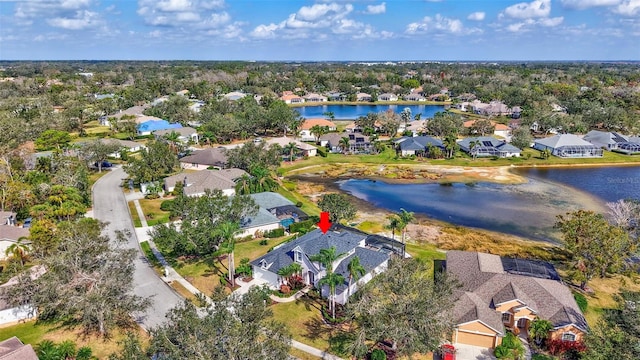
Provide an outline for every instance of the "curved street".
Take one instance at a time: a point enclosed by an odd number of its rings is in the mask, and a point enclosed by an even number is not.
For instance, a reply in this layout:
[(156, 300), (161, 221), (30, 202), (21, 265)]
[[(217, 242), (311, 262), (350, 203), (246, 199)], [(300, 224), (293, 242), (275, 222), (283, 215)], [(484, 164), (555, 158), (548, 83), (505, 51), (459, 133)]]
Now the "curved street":
[(140, 250), (134, 227), (130, 216), (126, 198), (120, 186), (123, 179), (127, 177), (126, 173), (121, 168), (117, 168), (102, 177), (93, 186), (93, 207), (94, 217), (99, 220), (108, 223), (107, 228), (108, 234), (111, 238), (115, 238), (115, 231), (120, 230), (128, 231), (127, 242), (123, 247), (136, 249), (138, 255), (135, 260), (134, 287), (134, 293), (139, 296), (150, 299), (152, 304), (144, 313), (137, 316), (136, 321), (144, 328), (148, 330), (161, 324), (165, 319), (165, 315), (170, 309), (183, 302), (183, 298), (175, 292), (159, 277), (148, 263)]

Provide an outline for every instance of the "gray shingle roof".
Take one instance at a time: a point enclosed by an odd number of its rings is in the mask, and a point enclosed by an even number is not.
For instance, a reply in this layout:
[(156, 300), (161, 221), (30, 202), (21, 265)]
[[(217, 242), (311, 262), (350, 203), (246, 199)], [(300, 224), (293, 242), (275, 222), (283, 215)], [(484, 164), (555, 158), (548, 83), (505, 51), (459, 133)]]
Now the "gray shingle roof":
[(194, 152), (190, 155), (183, 157), (179, 160), (182, 163), (194, 164), (210, 166), (225, 167), (227, 162), (226, 148), (219, 147), (221, 148), (215, 148), (200, 150)]
[(418, 136), (414, 137), (404, 137), (395, 142), (399, 143), (400, 149), (404, 151), (417, 150), (423, 150), (430, 144), (439, 147), (443, 147), (443, 144), (441, 140), (428, 136)]
[(336, 287), (337, 293), (340, 293), (348, 287), (349, 274), (348, 265), (354, 257), (358, 257), (362, 266), (364, 267), (366, 273), (368, 273), (389, 259), (389, 254), (361, 247), (357, 247), (354, 253), (342, 260), (334, 270), (334, 272), (342, 275), (345, 279), (344, 283), (339, 285)]
[(39, 360), (35, 352), (30, 344), (26, 345), (21, 342), (16, 336), (0, 342), (0, 360)]
[[(550, 320), (557, 328), (571, 323), (586, 331), (588, 327), (584, 318), (576, 303), (570, 290), (559, 281), (528, 276), (512, 274), (501, 271), (501, 258), (495, 255), (481, 254), (475, 252), (449, 251), (447, 255), (446, 268), (448, 273), (458, 279), (462, 285), (455, 295), (460, 303), (454, 307), (454, 316), (457, 323), (469, 322), (473, 316), (489, 325), (501, 324), (501, 314), (492, 309), (495, 305), (517, 299), (535, 311), (541, 318)], [(478, 307), (491, 310), (486, 312)]]
[(256, 193), (250, 195), (256, 203), (256, 204), (262, 208), (269, 209), (282, 206), (289, 205), (293, 205), (293, 203), (281, 195), (277, 193), (271, 192), (264, 192), (260, 193)]
[(563, 146), (571, 146), (575, 145), (590, 146), (594, 146), (589, 141), (584, 140), (573, 134), (560, 134), (553, 136), (542, 139), (535, 140), (535, 143), (543, 145), (552, 148), (559, 148)]
[(240, 169), (225, 169), (223, 170), (204, 170), (196, 172), (182, 173), (165, 178), (164, 182), (165, 186), (165, 189), (173, 188), (177, 182), (186, 181), (187, 186), (183, 189), (186, 195), (202, 194), (206, 190), (218, 190), (233, 189), (235, 186), (235, 180), (245, 174), (247, 173)]

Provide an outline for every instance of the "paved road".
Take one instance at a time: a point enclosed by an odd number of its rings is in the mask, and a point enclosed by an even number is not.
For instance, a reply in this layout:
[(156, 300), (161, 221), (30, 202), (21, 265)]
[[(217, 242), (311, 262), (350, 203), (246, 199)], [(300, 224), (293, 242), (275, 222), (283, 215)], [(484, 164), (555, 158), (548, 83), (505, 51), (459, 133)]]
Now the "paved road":
[(142, 327), (148, 330), (161, 324), (165, 319), (165, 315), (168, 310), (183, 302), (183, 298), (171, 289), (155, 272), (147, 262), (139, 247), (125, 197), (120, 187), (122, 180), (128, 175), (120, 168), (116, 168), (99, 179), (93, 187), (93, 214), (96, 219), (109, 223), (107, 228), (109, 236), (113, 237), (116, 230), (128, 230), (130, 234), (126, 247), (137, 249), (139, 256), (135, 259), (134, 292), (138, 296), (151, 298), (152, 304), (145, 313), (140, 315), (136, 320)]

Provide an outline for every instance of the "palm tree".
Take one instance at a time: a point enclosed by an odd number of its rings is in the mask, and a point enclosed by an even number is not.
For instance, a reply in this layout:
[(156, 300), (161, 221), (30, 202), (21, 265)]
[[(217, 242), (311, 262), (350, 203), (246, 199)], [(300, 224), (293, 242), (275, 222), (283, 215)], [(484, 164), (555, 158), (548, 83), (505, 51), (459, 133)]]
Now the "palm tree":
[(405, 209), (401, 208), (399, 213), (397, 215), (401, 221), (400, 220), (401, 225), (399, 228), (402, 232), (402, 243), (405, 243), (406, 227), (407, 225), (415, 220), (415, 217), (413, 212), (406, 211)]
[(236, 184), (235, 189), (237, 193), (243, 195), (252, 193), (251, 192), (252, 179), (249, 175), (245, 174), (240, 177), (240, 178), (236, 180)]
[(61, 359), (74, 359), (76, 354), (76, 344), (71, 340), (67, 340), (57, 345), (57, 349)]
[(408, 108), (404, 108), (400, 114), (400, 116), (403, 122), (404, 122), (405, 128), (405, 130), (407, 125), (411, 120), (411, 109), (407, 107)]
[(477, 151), (474, 151), (475, 148), (481, 145), (479, 140), (471, 140), (469, 144), (469, 151), (472, 156), (473, 159), (475, 159), (477, 155)]
[(348, 288), (347, 301), (351, 294), (351, 289), (352, 281), (354, 280), (357, 282), (360, 278), (366, 274), (366, 269), (361, 265), (360, 260), (358, 256), (354, 256), (348, 264), (347, 267), (349, 274), (349, 281)]
[(402, 221), (396, 214), (388, 216), (388, 224), (384, 226), (387, 229), (392, 230), (392, 239), (396, 240), (395, 239), (395, 230), (401, 228), (401, 225)]
[(531, 323), (528, 332), (529, 338), (533, 340), (539, 348), (543, 343), (543, 342), (547, 340), (549, 336), (549, 331), (553, 330), (553, 325), (550, 321), (537, 318)]
[(289, 161), (292, 162), (293, 162), (294, 155), (297, 149), (297, 147), (296, 143), (293, 142), (289, 142), (288, 144), (284, 146), (283, 150), (284, 150), (286, 154), (288, 151), (289, 155)]
[(44, 340), (37, 344), (36, 348), (36, 352), (39, 359), (44, 360), (56, 360), (60, 358), (60, 353), (56, 345), (53, 341), (49, 340)]
[(316, 139), (316, 143), (320, 143), (320, 137), (321, 137), (329, 132), (329, 127), (327, 126), (314, 125), (310, 130), (310, 132)]
[(547, 159), (551, 156), (551, 151), (547, 148), (545, 148), (541, 153), (541, 157), (546, 160)]
[(220, 247), (219, 252), (228, 254), (228, 279), (230, 284), (232, 288), (235, 287), (234, 261), (235, 235), (239, 232), (240, 228), (238, 224), (234, 222), (228, 222), (228, 221), (219, 225), (217, 229), (217, 235), (222, 241), (224, 245)]
[(339, 142), (339, 145), (342, 149), (344, 154), (345, 154), (349, 151), (350, 147), (350, 142), (348, 137), (342, 137)]
[(330, 119), (332, 122), (335, 118), (335, 116), (334, 112), (330, 111), (326, 111), (328, 112), (324, 112), (323, 115), (324, 115)]
[(171, 132), (164, 135), (163, 138), (169, 142), (169, 145), (173, 152), (177, 154), (179, 152), (178, 147), (179, 149), (178, 145), (180, 141), (180, 134), (175, 131), (171, 131)]
[(443, 142), (447, 151), (447, 157), (449, 158), (453, 157), (453, 155), (458, 146), (456, 141), (457, 139), (456, 135), (451, 134), (446, 136)]
[(264, 167), (256, 166), (250, 170), (251, 176), (250, 189), (251, 193), (256, 193), (268, 191), (272, 191), (273, 189), (277, 188), (278, 185), (274, 179), (272, 178), (270, 170)]
[(286, 280), (287, 284), (290, 284), (290, 281), (292, 276), (301, 274), (303, 269), (301, 265), (298, 263), (294, 262), (282, 268), (277, 272), (279, 273), (277, 274), (287, 279)]
[[(316, 261), (322, 264), (326, 268), (327, 274), (322, 280), (317, 283), (320, 285), (329, 285), (330, 287), (331, 294), (334, 294), (335, 290), (335, 286), (339, 285), (342, 282), (339, 282), (331, 288), (330, 283), (339, 280), (333, 275), (333, 264), (342, 254), (338, 254), (335, 245), (330, 248), (326, 249), (321, 249), (319, 253), (315, 255), (309, 257), (311, 261)], [(329, 300), (329, 304), (330, 310), (334, 311), (335, 303), (334, 296), (330, 296)], [(345, 278), (338, 274), (338, 275), (342, 280), (343, 283)], [(323, 280), (329, 277), (331, 278), (327, 280)]]
[(335, 295), (336, 287), (344, 282), (344, 277), (340, 274), (332, 272), (327, 272), (326, 276), (321, 279), (318, 283), (320, 285), (328, 285), (330, 292), (329, 301), (330, 311), (332, 311), (332, 317), (335, 321)]
[(20, 265), (23, 266), (28, 258), (28, 251), (30, 250), (29, 245), (24, 242), (28, 238), (24, 237), (20, 237), (17, 241), (9, 246), (5, 251), (5, 255), (12, 258), (20, 261)]

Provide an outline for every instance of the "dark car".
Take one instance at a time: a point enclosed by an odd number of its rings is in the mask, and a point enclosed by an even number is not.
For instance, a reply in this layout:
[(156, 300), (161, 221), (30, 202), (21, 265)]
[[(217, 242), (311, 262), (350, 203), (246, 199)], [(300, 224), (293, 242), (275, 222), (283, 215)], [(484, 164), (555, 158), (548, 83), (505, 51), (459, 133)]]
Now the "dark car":
[[(102, 161), (101, 163), (101, 167), (104, 168), (110, 168), (114, 165), (111, 162), (107, 161)], [(97, 163), (94, 163), (94, 167), (99, 167), (99, 162), (95, 162)]]

